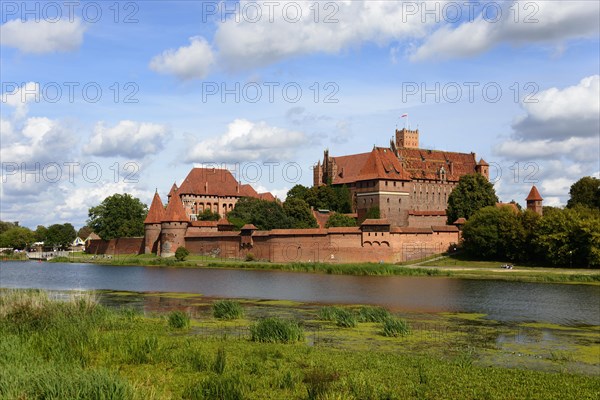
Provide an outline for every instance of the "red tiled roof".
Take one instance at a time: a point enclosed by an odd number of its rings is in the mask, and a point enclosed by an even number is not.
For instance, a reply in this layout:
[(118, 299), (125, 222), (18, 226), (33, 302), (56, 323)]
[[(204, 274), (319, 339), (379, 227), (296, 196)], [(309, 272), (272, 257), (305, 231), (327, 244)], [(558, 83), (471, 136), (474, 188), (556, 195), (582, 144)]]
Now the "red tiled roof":
[(239, 236), (241, 232), (229, 231), (192, 231), (188, 230), (186, 233), (185, 237), (187, 238), (198, 237), (232, 237)]
[(327, 235), (327, 229), (310, 228), (312, 229), (274, 229), (269, 231), (270, 235), (293, 235), (297, 236), (314, 235)]
[(527, 198), (526, 197), (526, 201), (542, 201), (543, 199), (540, 194), (535, 185), (533, 186), (532, 186), (531, 190)]
[(174, 183), (171, 188), (168, 194), (168, 198), (172, 197), (176, 192), (177, 192), (178, 188), (176, 184), (177, 183)]
[(240, 229), (243, 230), (256, 230), (258, 229), (255, 225), (251, 224), (246, 224)]
[(359, 233), (361, 232), (359, 227), (331, 227), (327, 229), (329, 233)]
[(424, 211), (418, 210), (409, 210), (408, 215), (421, 216), (446, 216), (446, 211), (444, 210), (422, 210)]
[(250, 184), (240, 184), (235, 178), (230, 171), (226, 169), (208, 168), (193, 168), (184, 180), (179, 189), (176, 188), (177, 194), (182, 195), (186, 194), (195, 195), (204, 195), (226, 197), (224, 196), (237, 197), (248, 197), (259, 198), (267, 200), (275, 200), (275, 197), (269, 192), (258, 194)]
[(221, 218), (218, 222), (217, 220), (216, 225), (221, 226), (232, 226), (233, 224), (229, 222), (226, 218)]
[(158, 193), (156, 191), (146, 218), (144, 221), (144, 224), (152, 224), (161, 223), (165, 214), (165, 210), (162, 202)]
[(396, 228), (392, 228), (392, 232), (397, 233), (418, 234), (430, 234), (433, 232), (431, 228), (406, 227), (394, 227)]
[(258, 195), (261, 200), (271, 201), (275, 201), (276, 199), (274, 195), (269, 192), (265, 192), (263, 193), (259, 193)]
[(239, 184), (228, 169), (203, 168), (193, 168), (188, 174), (182, 183), (178, 191), (179, 195), (185, 194), (198, 195), (233, 196), (240, 197)]
[(332, 183), (339, 184), (350, 183), (360, 181), (379, 179), (394, 180), (410, 180), (410, 177), (403, 169), (394, 153), (389, 148), (374, 148), (371, 152), (345, 156), (333, 157), (338, 172), (334, 175)]
[(175, 195), (170, 200), (165, 211), (163, 219), (164, 222), (188, 222), (189, 220), (186, 215), (182, 202), (179, 196)]
[(456, 226), (452, 225), (444, 225), (442, 226), (433, 226), (431, 227), (432, 231), (437, 232), (458, 232), (459, 230)]
[(196, 227), (217, 227), (217, 221), (191, 221), (191, 226)]
[(457, 220), (453, 222), (453, 224), (458, 225), (464, 225), (466, 223), (466, 219), (463, 217), (458, 218)]
[(478, 165), (485, 166), (489, 166), (489, 165), (483, 158), (479, 158), (481, 159), (479, 160)]
[(474, 153), (463, 153), (449, 152), (434, 150), (407, 148), (399, 148), (398, 152), (401, 163), (412, 179), (439, 179), (439, 172), (442, 166), (446, 173), (446, 179), (449, 181), (458, 181), (461, 176), (475, 173), (476, 161)]
[(365, 219), (361, 225), (390, 225), (390, 223), (387, 219), (383, 218), (384, 219)]
[(312, 210), (312, 213), (316, 220), (319, 227), (320, 228), (325, 228), (325, 226), (329, 218), (333, 213), (328, 211), (329, 212), (323, 213), (325, 212), (320, 212), (317, 210)]

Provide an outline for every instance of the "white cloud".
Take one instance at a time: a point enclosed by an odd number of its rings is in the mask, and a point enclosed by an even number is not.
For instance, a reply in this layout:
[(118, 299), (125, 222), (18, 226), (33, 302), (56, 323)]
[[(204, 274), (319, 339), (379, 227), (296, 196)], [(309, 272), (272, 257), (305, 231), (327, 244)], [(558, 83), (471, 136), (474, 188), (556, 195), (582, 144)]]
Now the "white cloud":
[(84, 153), (100, 156), (120, 156), (134, 158), (142, 158), (148, 155), (155, 154), (161, 151), (164, 147), (166, 139), (170, 136), (169, 130), (165, 125), (124, 120), (119, 122), (115, 127), (106, 127), (103, 122), (97, 123), (90, 141), (83, 148)]
[(13, 114), (13, 118), (18, 119), (24, 118), (28, 111), (27, 103), (33, 101), (39, 102), (40, 98), (40, 92), (39, 83), (33, 82), (27, 82), (20, 87), (16, 87), (11, 91), (2, 93), (1, 102), (15, 109)]
[(245, 119), (236, 119), (228, 125), (227, 132), (218, 137), (204, 140), (190, 147), (186, 155), (186, 162), (238, 162), (262, 160), (281, 160), (288, 159), (292, 156), (294, 149), (307, 143), (307, 138), (304, 133), (296, 131), (290, 131), (281, 128), (270, 126), (265, 122), (252, 122)]
[(0, 151), (0, 157), (4, 163), (27, 163), (30, 169), (34, 163), (60, 162), (70, 153), (75, 141), (73, 133), (58, 121), (43, 117), (31, 117), (26, 120), (18, 131), (12, 132), (13, 140), (7, 143), (3, 140), (3, 145)]
[(38, 21), (32, 20), (22, 21), (19, 19), (9, 21), (0, 26), (0, 44), (3, 46), (14, 47), (25, 53), (41, 54), (46, 53), (75, 51), (82, 45), (85, 27), (79, 19), (75, 18), (72, 22), (62, 19), (55, 22), (51, 22), (43, 19)]
[(182, 46), (177, 49), (168, 49), (161, 54), (154, 57), (149, 64), (150, 68), (156, 72), (164, 74), (172, 74), (183, 80), (198, 79), (202, 79), (208, 74), (214, 63), (215, 59), (211, 46), (203, 37), (192, 37), (190, 40), (190, 45), (186, 47)]
[(514, 45), (522, 45), (528, 43), (552, 43), (563, 49), (563, 42), (570, 39), (579, 38), (596, 38), (600, 29), (600, 22), (598, 18), (600, 11), (600, 3), (585, 1), (547, 1), (529, 2), (515, 1), (511, 3), (505, 3), (502, 9), (502, 16), (499, 21), (494, 22), (495, 17), (488, 14), (486, 18), (481, 15), (471, 21), (467, 21), (455, 27), (450, 25), (444, 25), (428, 37), (426, 41), (410, 56), (411, 60), (416, 61), (435, 58), (445, 59), (450, 58), (466, 57), (482, 53), (502, 43), (508, 43)]
[[(406, 12), (406, 4), (415, 2), (387, 1), (344, 1), (325, 3), (281, 1), (274, 8), (270, 22), (268, 9), (263, 5), (261, 18), (256, 22), (252, 22), (253, 17), (242, 13), (238, 18), (232, 17), (218, 27), (215, 38), (221, 60), (225, 66), (231, 69), (240, 69), (267, 65), (286, 58), (319, 52), (331, 54), (338, 53), (348, 48), (367, 42), (385, 45), (394, 40), (423, 37), (434, 22), (422, 22), (420, 13), (413, 15)], [(297, 9), (301, 9), (301, 18), (294, 23)], [(249, 1), (240, 1), (240, 10), (244, 10)], [(316, 18), (315, 9), (320, 10)]]
[(494, 146), (494, 154), (518, 161), (541, 159), (559, 159), (565, 156), (571, 158), (581, 161), (591, 161), (598, 160), (599, 155), (598, 151), (600, 144), (600, 138), (586, 138), (572, 137), (564, 140), (554, 141), (549, 139), (533, 140), (507, 140)]
[(586, 137), (597, 137), (600, 130), (600, 75), (594, 75), (583, 79), (576, 85), (564, 89), (552, 88), (545, 90), (534, 96), (538, 103), (524, 103), (523, 106), (528, 115), (516, 121), (513, 126), (518, 136), (530, 138), (544, 138), (561, 139), (573, 136)]

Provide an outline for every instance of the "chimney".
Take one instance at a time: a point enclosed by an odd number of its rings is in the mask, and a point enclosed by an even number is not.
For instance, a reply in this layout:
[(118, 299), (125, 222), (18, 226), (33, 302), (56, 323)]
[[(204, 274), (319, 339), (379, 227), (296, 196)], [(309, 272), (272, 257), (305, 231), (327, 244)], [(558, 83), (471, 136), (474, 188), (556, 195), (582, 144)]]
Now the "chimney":
[(208, 181), (205, 181), (205, 193), (208, 193)]

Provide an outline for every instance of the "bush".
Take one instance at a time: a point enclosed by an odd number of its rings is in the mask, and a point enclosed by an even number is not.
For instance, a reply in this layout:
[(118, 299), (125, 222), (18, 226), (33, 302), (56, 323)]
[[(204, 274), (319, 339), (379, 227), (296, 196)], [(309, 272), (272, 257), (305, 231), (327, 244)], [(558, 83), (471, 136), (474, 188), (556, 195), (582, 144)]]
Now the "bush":
[(181, 246), (177, 248), (175, 254), (175, 258), (179, 261), (184, 261), (189, 254), (189, 251), (184, 247)]
[(395, 337), (407, 335), (410, 333), (410, 326), (405, 320), (393, 317), (389, 317), (383, 322), (383, 326), (382, 335), (389, 337)]
[(237, 376), (225, 376), (213, 375), (198, 383), (191, 384), (183, 393), (183, 399), (200, 400), (242, 400), (247, 398), (247, 385)]
[(276, 317), (270, 318), (262, 319), (251, 327), (251, 340), (257, 342), (280, 343), (291, 343), (299, 341), (305, 337), (302, 329), (296, 321), (286, 320)]
[(252, 253), (248, 253), (245, 258), (245, 261), (249, 262), (254, 261), (255, 261), (255, 257)]
[(340, 309), (337, 313), (335, 317), (335, 321), (337, 326), (342, 327), (349, 327), (347, 328), (355, 327), (357, 324), (357, 320), (353, 313), (348, 310), (344, 309)]
[(230, 320), (237, 319), (242, 317), (244, 313), (243, 309), (239, 302), (231, 300), (220, 300), (213, 303), (212, 308), (214, 317), (220, 319)]
[(190, 317), (185, 313), (181, 311), (175, 311), (170, 313), (168, 319), (169, 325), (171, 328), (180, 329), (187, 328), (190, 324)]
[(361, 322), (383, 322), (390, 317), (389, 311), (384, 308), (380, 307), (375, 307), (365, 306), (359, 308), (357, 312), (358, 316), (358, 320)]

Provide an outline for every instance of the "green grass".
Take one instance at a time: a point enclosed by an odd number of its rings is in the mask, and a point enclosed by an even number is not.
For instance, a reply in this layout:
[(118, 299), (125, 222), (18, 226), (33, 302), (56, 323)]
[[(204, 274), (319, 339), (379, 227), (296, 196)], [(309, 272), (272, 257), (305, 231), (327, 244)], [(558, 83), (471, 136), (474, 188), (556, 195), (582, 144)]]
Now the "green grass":
[(410, 326), (405, 320), (393, 317), (387, 317), (382, 323), (382, 335), (389, 337), (395, 337), (407, 335), (410, 333)]
[[(290, 328), (290, 334), (280, 337), (295, 338), (294, 343), (277, 343), (254, 341), (244, 338), (207, 337), (194, 333), (195, 321), (188, 332), (173, 332), (163, 316), (147, 317), (128, 310), (108, 309), (97, 304), (93, 297), (79, 295), (65, 301), (51, 300), (46, 293), (37, 291), (5, 291), (0, 292), (0, 399), (198, 399), (439, 399), (471, 398), (596, 399), (600, 388), (600, 378), (596, 375), (581, 375), (567, 372), (570, 356), (563, 352), (549, 355), (566, 368), (560, 373), (477, 365), (474, 349), (466, 347), (456, 356), (438, 356), (412, 346), (408, 352), (398, 351), (419, 339), (428, 348), (435, 344), (415, 334), (399, 339), (389, 339), (379, 335), (370, 339), (390, 343), (389, 349), (362, 345), (358, 341), (343, 349), (327, 343), (317, 346), (308, 345), (295, 322), (281, 319), (261, 320), (253, 326), (258, 337), (279, 337), (278, 329)], [(360, 330), (379, 330), (379, 324), (365, 323), (352, 330), (330, 327), (332, 335), (343, 334), (365, 341), (367, 337), (358, 335)]]
[(269, 343), (292, 343), (300, 341), (304, 339), (304, 332), (297, 322), (291, 320), (287, 320), (276, 317), (272, 317), (259, 320), (258, 322), (252, 325), (250, 329), (251, 333), (251, 340), (256, 342)]
[(217, 300), (212, 305), (213, 316), (218, 319), (229, 320), (233, 320), (238, 319), (243, 317), (244, 313), (243, 309), (241, 305), (238, 301), (230, 300)]
[(170, 327), (176, 329), (181, 329), (189, 327), (190, 323), (190, 318), (185, 312), (181, 311), (174, 311), (169, 314), (168, 318), (168, 322)]

